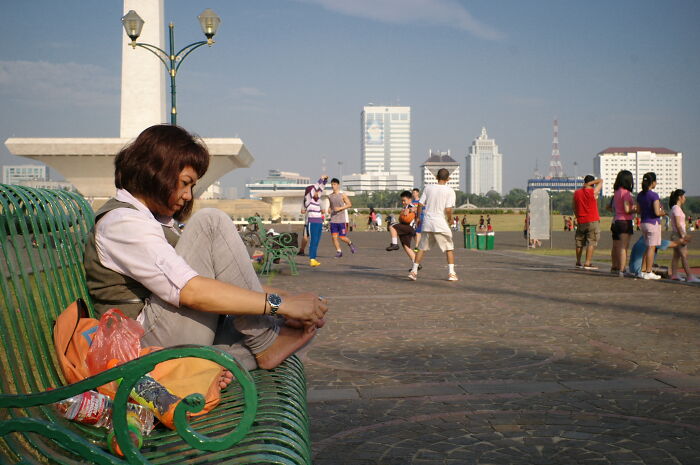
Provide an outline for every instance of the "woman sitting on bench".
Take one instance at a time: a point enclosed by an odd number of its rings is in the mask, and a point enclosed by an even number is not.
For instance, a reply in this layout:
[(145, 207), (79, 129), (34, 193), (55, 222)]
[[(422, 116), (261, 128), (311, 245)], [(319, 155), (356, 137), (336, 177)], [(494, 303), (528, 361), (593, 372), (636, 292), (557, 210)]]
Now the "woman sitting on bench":
[(191, 213), (194, 187), (208, 169), (209, 154), (203, 142), (180, 127), (168, 125), (157, 125), (144, 130), (137, 139), (118, 152), (115, 161), (115, 184), (118, 192), (96, 214), (95, 225), (89, 237), (84, 260), (88, 285), (98, 316), (114, 306), (141, 323), (145, 330), (141, 345), (168, 347), (181, 344), (213, 345), (228, 352), (249, 370), (257, 368), (272, 369), (311, 340), (317, 328), (323, 326), (327, 305), (318, 296), (310, 293), (293, 295), (261, 285), (234, 224), (226, 214), (216, 209), (203, 209), (192, 215), (182, 233), (176, 225)]

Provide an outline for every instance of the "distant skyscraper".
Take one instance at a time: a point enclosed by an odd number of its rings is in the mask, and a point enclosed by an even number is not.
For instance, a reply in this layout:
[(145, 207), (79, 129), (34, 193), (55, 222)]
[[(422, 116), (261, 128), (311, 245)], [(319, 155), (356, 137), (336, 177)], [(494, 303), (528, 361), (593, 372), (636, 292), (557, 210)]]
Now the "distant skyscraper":
[(564, 173), (560, 157), (558, 135), (558, 120), (555, 118), (553, 126), (553, 136), (552, 151), (549, 168), (549, 178), (560, 178), (564, 177)]
[(442, 168), (449, 170), (450, 176), (447, 185), (455, 190), (459, 190), (460, 184), (460, 168), (459, 163), (452, 158), (449, 150), (445, 152), (435, 151), (431, 149), (429, 152), (429, 158), (421, 165), (422, 183), (423, 190), (427, 184), (437, 184), (437, 172)]
[(361, 168), (362, 174), (382, 172), (397, 175), (411, 175), (411, 121), (410, 106), (377, 106), (369, 105), (364, 107), (361, 116)]
[(483, 195), (492, 190), (502, 194), (502, 155), (499, 151), (494, 139), (489, 139), (485, 126), (483, 127), (480, 136), (475, 139), (466, 157), (465, 188), (465, 193)]

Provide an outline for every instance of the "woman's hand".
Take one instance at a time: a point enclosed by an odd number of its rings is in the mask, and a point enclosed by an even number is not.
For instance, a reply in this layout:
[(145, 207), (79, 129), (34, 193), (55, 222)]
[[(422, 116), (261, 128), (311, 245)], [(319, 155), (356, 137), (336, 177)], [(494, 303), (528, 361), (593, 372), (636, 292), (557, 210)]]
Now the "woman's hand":
[(322, 321), (328, 309), (327, 301), (312, 293), (305, 293), (301, 294), (289, 295), (283, 299), (283, 302), (277, 313), (289, 318), (300, 321), (307, 327), (318, 326), (319, 323), (323, 325)]

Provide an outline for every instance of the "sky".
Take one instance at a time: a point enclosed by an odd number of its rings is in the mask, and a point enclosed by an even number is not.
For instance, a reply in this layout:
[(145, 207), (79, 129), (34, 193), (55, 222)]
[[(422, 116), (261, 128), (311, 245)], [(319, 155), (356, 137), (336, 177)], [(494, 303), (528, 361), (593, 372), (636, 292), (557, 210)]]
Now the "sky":
[[(567, 175), (592, 173), (595, 154), (610, 146), (655, 146), (684, 152), (684, 187), (691, 195), (700, 195), (700, 4), (697, 0), (278, 0), (165, 0), (165, 20), (175, 22), (175, 41), (179, 47), (203, 38), (195, 16), (210, 7), (223, 19), (214, 46), (197, 49), (181, 67), (177, 79), (179, 124), (203, 137), (241, 137), (255, 159), (253, 166), (232, 172), (222, 179), (223, 187), (238, 187), (241, 196), (245, 182), (264, 177), (269, 169), (299, 172), (312, 178), (320, 174), (323, 158), (330, 176), (360, 172), (360, 113), (366, 103), (412, 106), (412, 166), (418, 183), (420, 164), (428, 158), (428, 149), (449, 150), (463, 168), (468, 148), (484, 126), (503, 154), (503, 190), (524, 188), (536, 165), (546, 174), (552, 147), (552, 123), (558, 117), (561, 159)], [(0, 142), (10, 137), (119, 137), (121, 41), (126, 40), (120, 21), (123, 12), (121, 0), (3, 0), (0, 21)], [(0, 164), (24, 164), (30, 161), (12, 156), (1, 143)]]

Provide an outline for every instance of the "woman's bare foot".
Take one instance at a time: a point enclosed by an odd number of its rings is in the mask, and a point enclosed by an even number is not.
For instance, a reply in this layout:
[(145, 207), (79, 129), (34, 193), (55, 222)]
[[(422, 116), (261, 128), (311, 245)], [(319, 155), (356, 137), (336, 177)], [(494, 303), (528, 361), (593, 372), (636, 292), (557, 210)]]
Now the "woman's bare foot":
[(228, 385), (232, 382), (233, 378), (233, 374), (228, 370), (223, 370), (220, 378), (219, 383), (220, 387), (222, 390), (228, 387)]
[(286, 326), (282, 326), (278, 335), (273, 344), (262, 352), (255, 355), (259, 367), (263, 369), (272, 369), (276, 367), (284, 361), (288, 357), (301, 348), (312, 339), (316, 332), (315, 328), (308, 330), (293, 328)]

